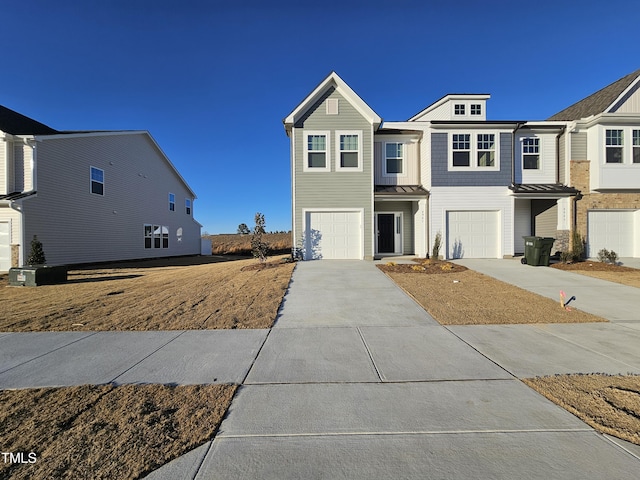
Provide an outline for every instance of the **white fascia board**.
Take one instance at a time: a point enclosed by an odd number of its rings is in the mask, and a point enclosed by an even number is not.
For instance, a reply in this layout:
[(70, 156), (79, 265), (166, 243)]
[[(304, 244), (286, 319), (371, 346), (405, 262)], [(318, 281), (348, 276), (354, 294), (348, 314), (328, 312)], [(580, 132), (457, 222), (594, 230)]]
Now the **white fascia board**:
[(284, 119), (285, 128), (288, 133), (297, 119), (301, 117), (318, 99), (329, 87), (335, 86), (336, 90), (349, 101), (358, 112), (377, 128), (382, 122), (381, 116), (379, 116), (334, 72), (327, 77)]
[(407, 120), (410, 122), (419, 121), (419, 119), (449, 101), (456, 100), (487, 100), (491, 97), (490, 94), (448, 94), (443, 97), (427, 107), (412, 117)]

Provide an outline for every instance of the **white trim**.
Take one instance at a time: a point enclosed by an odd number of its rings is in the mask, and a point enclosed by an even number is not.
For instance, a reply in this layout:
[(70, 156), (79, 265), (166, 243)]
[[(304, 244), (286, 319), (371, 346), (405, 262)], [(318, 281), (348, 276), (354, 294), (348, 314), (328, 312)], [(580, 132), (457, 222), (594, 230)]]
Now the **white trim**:
[[(363, 172), (363, 130), (335, 130), (335, 172)], [(341, 135), (358, 135), (358, 147), (357, 151), (358, 163), (358, 167), (341, 167), (341, 155), (342, 151), (340, 147), (340, 139)]]
[[(404, 251), (404, 237), (405, 225), (403, 211), (375, 211), (374, 219), (375, 255), (402, 255)], [(378, 229), (378, 215), (393, 214), (394, 216), (394, 252), (379, 252), (378, 241), (379, 234)]]
[(351, 212), (359, 214), (360, 226), (360, 249), (358, 259), (364, 259), (365, 242), (364, 237), (364, 208), (301, 208), (302, 218), (302, 236), (304, 240), (304, 243), (302, 247), (303, 252), (302, 253), (305, 257), (307, 250), (307, 239), (304, 239), (304, 235), (307, 228), (307, 213), (326, 212), (328, 213), (333, 212)]
[[(398, 178), (407, 177), (407, 150), (406, 145), (408, 145), (406, 141), (398, 140), (391, 140), (382, 142), (382, 176), (388, 178)], [(403, 146), (402, 157), (402, 173), (391, 173), (387, 172), (387, 157), (386, 148), (388, 144), (400, 144)]]
[[(471, 171), (476, 171), (480, 172), (489, 171), (500, 171), (500, 131), (473, 130), (447, 131), (448, 172)], [(478, 165), (478, 135), (494, 135), (494, 141), (495, 165), (491, 167), (479, 166)], [(453, 166), (453, 135), (470, 135), (470, 149), (462, 151), (469, 151), (469, 166)]]
[[(331, 148), (330, 131), (326, 130), (322, 131), (314, 130), (303, 130), (303, 172), (331, 172)], [(308, 136), (325, 136), (326, 140), (325, 149), (325, 167), (308, 167)]]

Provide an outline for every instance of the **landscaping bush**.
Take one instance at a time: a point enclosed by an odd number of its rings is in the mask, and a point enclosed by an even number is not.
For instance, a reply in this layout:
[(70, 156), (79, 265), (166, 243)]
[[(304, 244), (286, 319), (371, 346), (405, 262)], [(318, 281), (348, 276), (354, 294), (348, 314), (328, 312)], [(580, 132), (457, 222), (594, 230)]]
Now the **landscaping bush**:
[(46, 263), (46, 258), (43, 249), (43, 244), (38, 240), (35, 234), (31, 242), (31, 249), (29, 255), (27, 259), (27, 263), (29, 266), (38, 265), (42, 265)]
[(618, 258), (618, 254), (613, 250), (609, 251), (609, 250), (603, 248), (598, 252), (597, 257), (599, 262), (606, 263), (610, 263), (613, 265), (617, 265)]
[(442, 238), (441, 232), (438, 232), (435, 237), (434, 242), (432, 249), (432, 257), (435, 261), (439, 259), (440, 250), (441, 246)]

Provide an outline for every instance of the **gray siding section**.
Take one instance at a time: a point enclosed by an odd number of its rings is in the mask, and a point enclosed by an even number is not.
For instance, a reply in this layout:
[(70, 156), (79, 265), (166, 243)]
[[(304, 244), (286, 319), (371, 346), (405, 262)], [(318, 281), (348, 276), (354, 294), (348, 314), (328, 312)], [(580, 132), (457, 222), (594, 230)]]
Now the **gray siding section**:
[(500, 151), (500, 171), (482, 171), (478, 169), (452, 172), (448, 170), (448, 133), (432, 133), (431, 138), (432, 182), (432, 186), (507, 186), (511, 184), (512, 159), (512, 134), (508, 133), (499, 133)]
[(582, 132), (580, 133), (571, 133), (571, 160), (587, 160), (587, 132)]
[[(25, 242), (27, 247), (33, 235), (37, 235), (43, 244), (48, 263), (55, 264), (79, 263), (196, 254), (200, 253), (200, 227), (191, 215), (186, 215), (184, 198), (191, 198), (191, 193), (146, 134), (141, 133), (57, 138), (46, 139), (38, 143), (38, 175), (37, 196), (24, 201)], [(169, 248), (144, 248), (144, 224), (167, 226), (169, 230)], [(104, 196), (96, 195), (90, 192), (90, 165), (104, 170)], [(176, 198), (176, 211), (168, 211), (168, 192), (174, 193)]]
[(533, 221), (533, 235), (544, 237), (555, 237), (557, 230), (558, 206), (556, 200), (531, 200), (531, 213)]
[(414, 224), (412, 202), (377, 202), (375, 205), (375, 213), (394, 212), (402, 212), (403, 216), (403, 229), (402, 233), (403, 237), (403, 254), (415, 254), (414, 241)]
[[(295, 147), (294, 156), (295, 182), (295, 219), (296, 231), (294, 235), (295, 243), (294, 247), (302, 248), (303, 224), (302, 209), (364, 208), (364, 258), (373, 256), (373, 213), (372, 209), (373, 183), (373, 154), (372, 150), (373, 136), (373, 127), (348, 101), (332, 88), (297, 122), (293, 131)], [(336, 130), (363, 130), (363, 167), (362, 172), (352, 172), (336, 171)], [(329, 131), (330, 135), (329, 149), (331, 162), (331, 172), (303, 172), (304, 152), (304, 130), (316, 130)], [(339, 102), (339, 115), (326, 115), (326, 98), (337, 98)]]

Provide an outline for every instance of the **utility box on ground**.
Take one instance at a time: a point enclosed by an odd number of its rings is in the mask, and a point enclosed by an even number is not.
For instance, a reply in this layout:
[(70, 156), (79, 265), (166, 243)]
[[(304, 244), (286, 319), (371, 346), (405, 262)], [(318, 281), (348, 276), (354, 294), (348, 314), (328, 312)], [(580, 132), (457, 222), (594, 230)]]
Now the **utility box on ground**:
[(525, 242), (525, 253), (521, 263), (533, 266), (549, 266), (552, 247), (556, 239), (549, 237), (525, 236), (523, 238)]
[(38, 266), (27, 266), (9, 269), (9, 284), (12, 286), (32, 286), (49, 285), (63, 283), (67, 281), (67, 275), (68, 269), (67, 265), (57, 266), (36, 265)]

